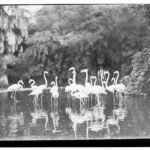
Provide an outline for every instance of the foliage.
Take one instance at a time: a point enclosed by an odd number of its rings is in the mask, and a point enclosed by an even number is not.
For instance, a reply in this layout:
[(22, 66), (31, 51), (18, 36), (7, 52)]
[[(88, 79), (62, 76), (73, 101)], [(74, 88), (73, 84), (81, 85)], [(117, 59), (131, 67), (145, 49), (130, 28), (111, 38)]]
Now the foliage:
[(19, 61), (19, 57), (18, 59), (19, 53), (23, 52), (22, 51), (22, 47), (20, 46), (24, 39), (25, 38), (27, 38), (28, 34), (27, 28), (28, 24), (27, 17), (23, 14), (25, 14), (25, 10), (20, 9), (16, 6), (10, 6), (4, 7), (6, 6), (1, 6), (0, 9), (0, 55), (1, 59), (0, 62), (1, 70), (1, 74), (2, 74), (6, 71), (7, 67), (7, 65), (15, 65), (15, 63)]
[(25, 44), (25, 52), (21, 56), (21, 67), (26, 68), (22, 75), (23, 76), (40, 77), (43, 73), (44, 69), (45, 70), (49, 71), (50, 75), (49, 79), (54, 81), (54, 76), (58, 75), (59, 79), (59, 85), (63, 85), (67, 84), (67, 79), (70, 75), (68, 72), (69, 67), (74, 66), (78, 73), (77, 80), (83, 82), (83, 74), (78, 72), (82, 69), (87, 68), (90, 70), (89, 75), (96, 75), (97, 70), (101, 67), (110, 71), (118, 70), (122, 71), (122, 75), (126, 75), (130, 73), (132, 69), (131, 66), (131, 62), (133, 54), (140, 51), (144, 48), (149, 46), (149, 38), (150, 40), (149, 31), (148, 18), (146, 14), (146, 8), (142, 5), (51, 5), (49, 6), (45, 6), (37, 12), (35, 16), (36, 24), (30, 24), (28, 28), (30, 37), (26, 39)]

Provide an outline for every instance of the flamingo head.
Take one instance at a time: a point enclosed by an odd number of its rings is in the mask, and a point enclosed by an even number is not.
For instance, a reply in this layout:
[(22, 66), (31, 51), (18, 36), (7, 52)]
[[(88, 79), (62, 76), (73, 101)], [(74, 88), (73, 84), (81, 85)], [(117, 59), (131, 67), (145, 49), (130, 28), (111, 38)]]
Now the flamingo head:
[(48, 71), (44, 71), (44, 74), (48, 74)]
[(19, 79), (18, 84), (24, 85), (24, 83), (21, 79), (20, 81)]
[(69, 71), (75, 71), (75, 69), (76, 68), (73, 67), (69, 68)]
[(55, 86), (55, 82), (53, 80), (51, 83), (51, 86)]
[(119, 71), (115, 71), (114, 74), (119, 74)]
[(28, 83), (31, 84), (29, 83), (34, 82), (33, 78), (32, 80), (31, 78)]
[(88, 69), (84, 69), (79, 72), (88, 72)]
[(103, 75), (104, 73), (103, 78), (105, 78), (107, 73), (107, 75), (110, 75), (110, 72), (109, 71), (105, 71), (104, 69), (104, 71)]

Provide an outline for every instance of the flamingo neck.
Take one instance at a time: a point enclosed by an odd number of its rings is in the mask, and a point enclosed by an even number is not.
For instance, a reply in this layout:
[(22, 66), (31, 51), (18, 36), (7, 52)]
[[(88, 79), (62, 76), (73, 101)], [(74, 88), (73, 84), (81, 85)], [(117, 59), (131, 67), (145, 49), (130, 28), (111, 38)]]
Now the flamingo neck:
[(46, 88), (47, 86), (47, 81), (46, 76), (46, 72), (44, 72), (44, 77)]
[(51, 83), (52, 87), (56, 86), (55, 85), (55, 82), (54, 81)]
[(72, 79), (70, 77), (68, 80), (69, 85), (71, 85), (71, 83)]
[(91, 75), (90, 80), (91, 86), (92, 84), (92, 77)]
[(32, 87), (35, 85), (35, 81), (33, 80), (31, 84), (31, 88)]
[[(96, 78), (93, 76), (91, 76), (90, 79), (90, 83), (93, 87), (93, 80), (91, 80)], [(95, 82), (94, 81), (94, 83), (95, 83)]]
[(94, 85), (95, 86), (97, 81), (97, 77), (94, 77), (95, 80)]
[(117, 72), (117, 76), (116, 79), (115, 84), (117, 84), (119, 76), (119, 72), (117, 70), (116, 74)]
[(57, 81), (57, 77), (55, 77), (55, 86), (59, 87), (58, 86)]
[(74, 69), (73, 74), (73, 83), (76, 84), (76, 71)]
[(18, 80), (18, 84), (22, 87), (23, 87), (22, 83), (23, 85), (23, 81), (21, 79), (19, 82)]
[(106, 81), (106, 87), (108, 87), (108, 82), (110, 75), (110, 74), (107, 70), (106, 74), (108, 75)]
[(101, 81), (102, 87), (104, 87), (102, 79), (103, 74), (101, 74)]
[(112, 85), (115, 85), (115, 79), (112, 80), (114, 81)]
[(88, 71), (86, 71), (86, 73), (85, 84), (87, 84), (88, 80)]

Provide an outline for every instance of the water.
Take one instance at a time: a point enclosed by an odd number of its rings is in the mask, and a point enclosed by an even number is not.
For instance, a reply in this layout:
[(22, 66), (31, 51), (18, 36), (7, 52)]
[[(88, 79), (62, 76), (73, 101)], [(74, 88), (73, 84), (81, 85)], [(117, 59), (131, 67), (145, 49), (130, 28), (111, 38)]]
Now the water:
[(79, 99), (74, 99), (73, 101), (70, 97), (70, 101), (67, 100), (67, 95), (63, 89), (59, 89), (60, 96), (58, 100), (51, 101), (51, 96), (49, 90), (45, 90), (43, 94), (43, 109), (34, 110), (33, 97), (29, 97), (28, 95), (30, 91), (21, 91), (16, 93), (16, 99), (20, 102), (14, 105), (14, 101), (10, 98), (10, 93), (0, 93), (0, 139), (3, 140), (43, 140), (63, 140), (86, 139), (116, 139), (141, 138), (150, 138), (150, 103), (149, 98), (139, 97), (124, 96), (123, 98), (116, 97), (116, 103), (113, 102), (113, 95), (109, 93), (105, 96), (101, 96), (101, 105), (99, 108), (93, 95), (90, 100), (86, 100), (81, 104)]

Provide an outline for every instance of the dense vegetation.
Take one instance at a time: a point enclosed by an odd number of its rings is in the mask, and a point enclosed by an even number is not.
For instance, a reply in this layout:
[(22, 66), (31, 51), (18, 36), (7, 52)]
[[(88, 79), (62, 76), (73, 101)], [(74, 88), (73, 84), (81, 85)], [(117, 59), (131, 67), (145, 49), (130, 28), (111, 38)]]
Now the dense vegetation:
[[(30, 23), (25, 16), (25, 11), (15, 7), (14, 12), (18, 11), (19, 12), (9, 15), (4, 11), (3, 7), (0, 8), (1, 14), (0, 19), (6, 18), (8, 24), (12, 24), (9, 29), (3, 27), (2, 23), (0, 26), (0, 34), (5, 34), (9, 31), (12, 37), (9, 40), (8, 36), (2, 36), (8, 40), (1, 39), (1, 47), (5, 46), (2, 51), (0, 47), (1, 54), (6, 55), (13, 53), (13, 56), (17, 57), (17, 63), (13, 64), (11, 63), (7, 64), (7, 69), (8, 73), (19, 78), (28, 79), (32, 77), (36, 79), (41, 78), (44, 70), (49, 71), (49, 77), (50, 81), (54, 80), (54, 76), (59, 76), (59, 85), (62, 86), (67, 84), (67, 79), (70, 75), (68, 72), (69, 67), (74, 66), (78, 73), (81, 69), (88, 68), (89, 70), (89, 74), (95, 75), (98, 69), (101, 67), (110, 71), (119, 70), (122, 76), (127, 75), (132, 71), (131, 63), (133, 54), (141, 50), (150, 46), (150, 28), (149, 5), (53, 5), (47, 5), (36, 12), (35, 16), (36, 23)], [(78, 74), (77, 79), (77, 80), (82, 82), (83, 78), (82, 74)], [(7, 18), (12, 18), (12, 23), (9, 19)], [(22, 21), (17, 21), (19, 17)], [(18, 37), (16, 41), (14, 37)], [(19, 41), (19, 36), (22, 39)], [(15, 19), (15, 25), (13, 23)], [(7, 45), (13, 45), (11, 47)]]

